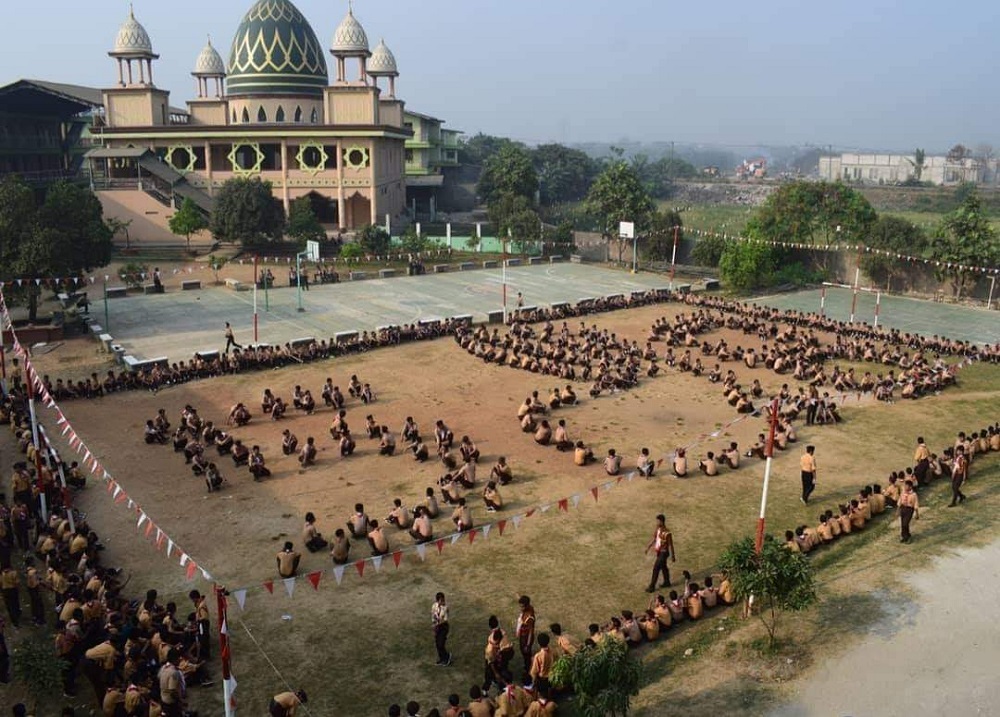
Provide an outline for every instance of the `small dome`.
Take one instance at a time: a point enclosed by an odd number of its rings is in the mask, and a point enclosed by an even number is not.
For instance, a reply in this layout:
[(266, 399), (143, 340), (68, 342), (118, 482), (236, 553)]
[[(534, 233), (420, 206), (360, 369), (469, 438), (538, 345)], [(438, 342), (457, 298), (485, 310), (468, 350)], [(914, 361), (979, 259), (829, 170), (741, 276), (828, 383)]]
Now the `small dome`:
[(326, 61), (320, 42), (306, 19), (290, 0), (256, 0), (243, 18), (234, 36), (229, 58), (227, 84), (229, 96), (299, 95), (320, 98), (328, 80)]
[(207, 44), (200, 53), (197, 59), (193, 74), (197, 76), (224, 76), (226, 72), (225, 64), (221, 56), (209, 40)]
[(132, 54), (153, 55), (153, 50), (151, 40), (144, 27), (135, 19), (133, 11), (130, 5), (128, 17), (119, 28), (114, 47), (113, 53), (123, 55)]
[(369, 42), (364, 29), (354, 16), (352, 7), (346, 16), (336, 29), (331, 50), (335, 54), (369, 54)]
[(367, 70), (369, 75), (376, 76), (394, 76), (398, 75), (398, 71), (396, 61), (394, 56), (390, 49), (385, 44), (384, 40), (380, 40), (367, 63)]

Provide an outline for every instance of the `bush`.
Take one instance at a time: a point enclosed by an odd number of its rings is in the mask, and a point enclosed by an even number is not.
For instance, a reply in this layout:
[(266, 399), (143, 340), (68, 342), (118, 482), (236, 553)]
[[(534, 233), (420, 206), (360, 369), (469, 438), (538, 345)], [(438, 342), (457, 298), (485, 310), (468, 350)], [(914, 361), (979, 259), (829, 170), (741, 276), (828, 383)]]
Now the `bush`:
[(150, 276), (149, 266), (138, 262), (131, 262), (124, 265), (119, 272), (119, 278), (124, 281), (128, 288), (141, 288)]
[(56, 655), (49, 641), (40, 639), (26, 639), (21, 641), (13, 651), (12, 657), (13, 673), (16, 680), (24, 685), (33, 698), (40, 701), (62, 693), (63, 685), (62, 679), (63, 663)]
[(415, 227), (412, 224), (401, 237), (401, 250), (408, 253), (419, 253), (426, 250), (429, 242), (425, 237), (417, 234)]
[(352, 243), (345, 243), (340, 250), (340, 256), (345, 259), (354, 259), (361, 258), (365, 253), (364, 249), (357, 243), (350, 242)]
[(720, 236), (714, 235), (708, 235), (698, 238), (691, 253), (691, 258), (698, 266), (713, 267), (718, 267), (723, 253), (728, 242)]
[(778, 267), (778, 251), (769, 245), (755, 242), (737, 241), (727, 243), (719, 262), (720, 276), (727, 285), (737, 291), (749, 291), (774, 284)]
[(391, 239), (388, 233), (381, 226), (375, 225), (367, 225), (358, 233), (357, 242), (366, 253), (378, 256), (389, 254), (391, 243)]

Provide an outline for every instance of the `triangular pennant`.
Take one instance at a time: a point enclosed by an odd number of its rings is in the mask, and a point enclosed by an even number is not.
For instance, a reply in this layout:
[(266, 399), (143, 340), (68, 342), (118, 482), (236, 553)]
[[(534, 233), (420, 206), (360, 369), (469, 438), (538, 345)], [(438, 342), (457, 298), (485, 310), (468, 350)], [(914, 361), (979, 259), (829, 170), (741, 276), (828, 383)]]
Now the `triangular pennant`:
[(273, 593), (274, 584), (272, 580), (266, 580), (268, 581), (264, 581), (263, 586), (270, 594), (274, 594)]
[(507, 523), (506, 519), (501, 519), (497, 524), (498, 529), (501, 536), (502, 536), (506, 527)]
[(318, 590), (318, 588), (322, 575), (322, 571), (316, 571), (308, 574), (307, 578), (314, 588), (314, 590)]
[[(563, 498), (558, 501), (558, 510), (566, 512), (568, 511), (568, 499)], [(549, 507), (544, 505), (543, 511)]]
[(392, 559), (395, 566), (398, 570), (402, 557), (402, 550), (397, 550), (392, 553)]
[(422, 543), (418, 543), (416, 546), (416, 551), (422, 562), (425, 560), (426, 552), (426, 546)]
[(163, 544), (167, 537), (165, 533), (161, 529), (157, 527), (156, 530), (156, 540), (155, 542), (157, 550), (161, 549)]
[(359, 575), (359, 577), (363, 577), (366, 563), (365, 559), (362, 559), (355, 562), (355, 567)]
[(380, 571), (383, 559), (382, 555), (372, 556), (371, 560), (376, 572)]
[(636, 476), (636, 472), (630, 472), (626, 477), (627, 482), (632, 482)]
[(198, 569), (197, 564), (193, 561), (189, 561), (187, 567), (186, 576), (188, 581), (192, 581)]
[(490, 531), (492, 527), (492, 524), (487, 524), (483, 526), (482, 530), (482, 534), (484, 539), (487, 538)]
[(245, 606), (247, 593), (247, 589), (240, 589), (232, 592), (233, 597), (234, 596), (241, 610), (245, 610)]
[(214, 582), (213, 577), (209, 574), (207, 570), (199, 566), (198, 567), (204, 579), (209, 582)]
[(455, 532), (457, 533), (452, 534), (451, 539), (451, 545), (453, 545), (458, 542), (458, 541), (461, 537), (461, 533)]
[(445, 544), (445, 540), (443, 539), (438, 539), (435, 543), (437, 547), (439, 554), (442, 552)]
[(112, 479), (108, 481), (106, 488), (107, 492), (117, 495), (118, 494), (113, 492), (118, 489), (118, 485), (116, 481)]
[[(599, 493), (599, 489), (596, 485), (595, 487), (591, 488), (591, 493), (596, 503), (598, 500)], [(608, 483), (607, 486), (610, 486), (610, 483)]]
[(184, 566), (188, 563), (190, 559), (188, 555), (188, 554), (182, 552), (179, 561), (180, 566)]
[(333, 568), (334, 577), (338, 585), (342, 584), (343, 576), (344, 576), (345, 566), (341, 565), (338, 565)]
[(118, 494), (115, 499), (115, 503), (120, 504), (127, 500), (128, 498), (127, 494), (122, 490), (121, 490), (119, 485), (118, 491), (117, 489)]
[(290, 598), (292, 597), (295, 589), (296, 580), (293, 576), (288, 578), (284, 578), (283, 582), (286, 592)]
[(514, 515), (511, 519), (515, 527), (515, 528), (519, 528), (521, 522), (524, 516), (520, 515)]
[[(551, 509), (551, 504), (545, 504), (539, 507), (540, 512), (544, 513)], [(530, 516), (532, 511), (528, 512), (528, 516)]]
[(470, 544), (474, 542), (477, 531), (476, 529), (471, 529), (468, 534), (469, 536), (469, 540)]
[(533, 508), (531, 509), (530, 509), (525, 513), (523, 517), (525, 518), (529, 518), (535, 513), (535, 509)]
[(580, 502), (581, 498), (580, 494), (575, 494), (570, 497), (570, 499), (574, 508), (578, 507)]
[(137, 523), (137, 530), (149, 519), (145, 512), (140, 511), (140, 514)]

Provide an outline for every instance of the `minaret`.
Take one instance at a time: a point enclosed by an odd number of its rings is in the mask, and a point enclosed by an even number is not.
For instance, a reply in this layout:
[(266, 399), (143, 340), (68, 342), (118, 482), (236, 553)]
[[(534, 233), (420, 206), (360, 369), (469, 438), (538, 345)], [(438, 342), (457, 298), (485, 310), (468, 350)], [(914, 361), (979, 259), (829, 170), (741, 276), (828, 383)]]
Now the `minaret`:
[(228, 125), (228, 102), (225, 97), (225, 88), (226, 66), (221, 56), (209, 38), (205, 47), (201, 50), (191, 74), (197, 81), (197, 98), (188, 102), (192, 123), (202, 125)]
[(145, 29), (136, 19), (130, 4), (128, 16), (119, 28), (113, 49), (108, 53), (117, 63), (117, 85), (103, 92), (107, 124), (111, 127), (129, 126), (134, 127), (169, 125), (169, 92), (155, 88), (153, 81), (153, 60), (160, 58), (153, 51), (151, 40)]

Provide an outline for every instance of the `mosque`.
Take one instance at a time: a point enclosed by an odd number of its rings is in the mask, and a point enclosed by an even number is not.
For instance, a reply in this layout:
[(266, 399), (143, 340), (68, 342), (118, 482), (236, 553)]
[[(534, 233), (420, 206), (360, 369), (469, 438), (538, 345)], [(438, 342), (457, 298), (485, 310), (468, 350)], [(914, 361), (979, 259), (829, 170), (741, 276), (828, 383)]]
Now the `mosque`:
[[(97, 191), (134, 187), (173, 205), (186, 196), (208, 211), (217, 190), (232, 177), (259, 177), (272, 183), (275, 196), (287, 209), (291, 201), (307, 196), (322, 223), (347, 230), (400, 219), (416, 209), (416, 197), (407, 202), (408, 175), (415, 191), (441, 185), (443, 168), (457, 165), (458, 132), (441, 128), (441, 119), (406, 111), (395, 90), (399, 73), (395, 57), (383, 40), (372, 49), (366, 32), (350, 8), (334, 32), (329, 51), (332, 58), (332, 81), (325, 50), (307, 19), (290, 0), (256, 0), (243, 17), (233, 37), (227, 62), (209, 40), (195, 61), (192, 73), (198, 91), (185, 110), (171, 106), (169, 92), (156, 86), (153, 73), (158, 59), (151, 37), (130, 9), (109, 53), (115, 73), (112, 86), (102, 90), (25, 80), (0, 89), (0, 149), (16, 117), (40, 113), (44, 105), (65, 116), (48, 132), (63, 156), (35, 163), (40, 168), (82, 172)], [(80, 130), (66, 129), (84, 113), (92, 119)], [(83, 148), (67, 145), (75, 134)], [(6, 171), (18, 171), (8, 156)]]

